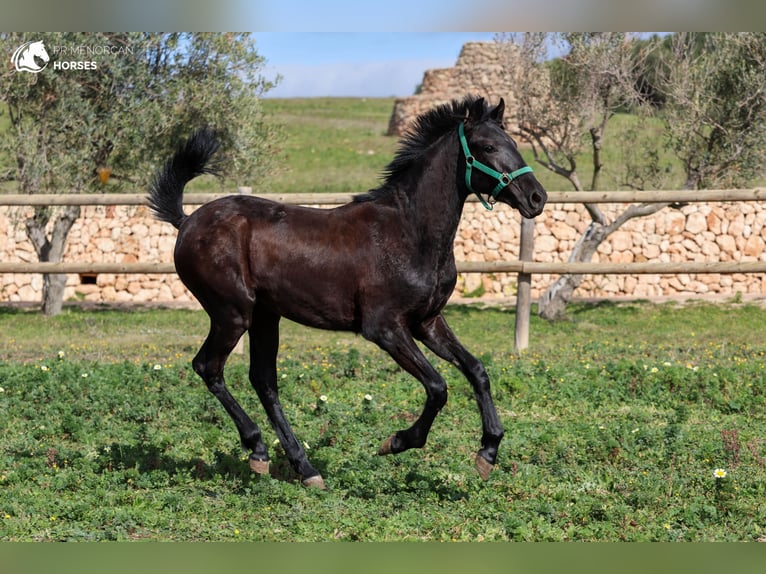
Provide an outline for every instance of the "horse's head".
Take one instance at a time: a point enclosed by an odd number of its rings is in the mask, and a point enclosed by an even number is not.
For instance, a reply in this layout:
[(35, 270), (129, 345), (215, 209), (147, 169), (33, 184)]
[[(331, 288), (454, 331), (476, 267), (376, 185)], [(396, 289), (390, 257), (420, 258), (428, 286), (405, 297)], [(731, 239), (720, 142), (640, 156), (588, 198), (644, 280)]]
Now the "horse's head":
[[(488, 209), (496, 199), (519, 210), (524, 217), (533, 218), (541, 213), (547, 199), (547, 193), (524, 161), (515, 142), (505, 131), (502, 123), (505, 106), (503, 98), (496, 107), (488, 110), (483, 98), (479, 98), (469, 107), (466, 119), (459, 125), (459, 136), (463, 158), (465, 162), (465, 178), (460, 178), (470, 192), (474, 192)], [(489, 197), (489, 204), (483, 197)]]
[(44, 42), (42, 41), (36, 41), (29, 44), (29, 51), (33, 56), (38, 57), (42, 59), (47, 62), (50, 59), (45, 49)]
[[(17, 71), (39, 72), (46, 66), (50, 59), (44, 45), (44, 41), (35, 41), (22, 44), (14, 53), (12, 59)], [(40, 59), (43, 63), (41, 66), (36, 59)]]

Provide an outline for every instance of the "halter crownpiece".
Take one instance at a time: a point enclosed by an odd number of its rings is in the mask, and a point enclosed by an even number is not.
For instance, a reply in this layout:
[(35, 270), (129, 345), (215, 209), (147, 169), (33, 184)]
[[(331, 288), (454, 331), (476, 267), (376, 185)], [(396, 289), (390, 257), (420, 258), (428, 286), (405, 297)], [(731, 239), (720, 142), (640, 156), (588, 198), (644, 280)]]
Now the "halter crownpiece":
[(474, 167), (497, 180), (498, 182), (496, 186), (490, 193), (492, 200), (495, 200), (498, 194), (515, 179), (521, 175), (533, 171), (531, 167), (525, 166), (509, 173), (503, 172), (499, 172), (475, 159), (475, 157), (470, 153), (464, 131), (464, 122), (460, 122), (458, 129), (459, 139), (464, 153), (466, 162), (465, 181), (467, 188), (478, 197), (480, 201), (486, 209), (492, 210), (494, 206), (483, 199), (479, 192), (473, 189), (471, 184), (472, 170)]

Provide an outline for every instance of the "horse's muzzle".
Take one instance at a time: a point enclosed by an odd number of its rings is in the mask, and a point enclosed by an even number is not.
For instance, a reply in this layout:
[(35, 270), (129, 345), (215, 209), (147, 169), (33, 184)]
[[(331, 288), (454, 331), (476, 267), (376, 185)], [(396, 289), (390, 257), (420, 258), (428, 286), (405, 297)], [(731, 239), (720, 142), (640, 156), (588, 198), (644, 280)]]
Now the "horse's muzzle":
[[(547, 201), (547, 193), (541, 186), (538, 190), (534, 190), (533, 192), (526, 196), (526, 209), (521, 209), (523, 215), (528, 218), (533, 218), (541, 214)], [(529, 213), (524, 213), (525, 210)]]

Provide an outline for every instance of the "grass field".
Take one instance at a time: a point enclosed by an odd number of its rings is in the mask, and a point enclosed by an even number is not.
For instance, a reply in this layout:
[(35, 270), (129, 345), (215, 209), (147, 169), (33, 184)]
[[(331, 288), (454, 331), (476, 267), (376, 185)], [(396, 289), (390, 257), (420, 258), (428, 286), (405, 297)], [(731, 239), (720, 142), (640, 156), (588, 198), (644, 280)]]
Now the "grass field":
[[(284, 140), (280, 155), (281, 165), (273, 174), (257, 185), (256, 193), (328, 192), (347, 193), (360, 193), (379, 185), (382, 171), (392, 158), (398, 143), (397, 137), (385, 135), (394, 104), (393, 98), (312, 98), (308, 99), (267, 99), (263, 101), (264, 109), (272, 121), (284, 127)], [(636, 142), (638, 137), (652, 139), (655, 146), (662, 141), (658, 120), (653, 121), (636, 132), (637, 118), (626, 114), (619, 114), (611, 120), (602, 154), (604, 165), (601, 189), (624, 189), (622, 169), (627, 142)], [(571, 184), (535, 162), (530, 149), (522, 146), (522, 154), (535, 171), (535, 175), (548, 190), (572, 190)], [(684, 182), (677, 164), (667, 153), (661, 152), (663, 167), (668, 170), (668, 179), (661, 188), (671, 189)], [(589, 154), (584, 154), (578, 158), (578, 172), (583, 183), (588, 186), (592, 173)]]
[(378, 185), (381, 172), (393, 155), (397, 139), (385, 135), (393, 105), (393, 98), (312, 98), (308, 99), (268, 99), (263, 102), (266, 113), (270, 114), (273, 121), (284, 126), (284, 141), (279, 158), (280, 166), (273, 175), (262, 182), (263, 191), (271, 193), (315, 192), (362, 193)]
[[(281, 127), (282, 139), (276, 150), (277, 165), (269, 176), (258, 182), (224, 181), (225, 189), (212, 178), (199, 178), (190, 184), (189, 191), (204, 192), (221, 192), (245, 185), (252, 186), (254, 194), (310, 192), (362, 193), (380, 184), (382, 171), (391, 160), (398, 144), (398, 138), (385, 135), (394, 105), (394, 98), (269, 98), (262, 101), (269, 121)], [(640, 140), (651, 140), (652, 144), (662, 147), (662, 136), (659, 121), (655, 119), (636, 131), (637, 117), (620, 113), (610, 121), (602, 152), (603, 172), (600, 189), (623, 189), (625, 154)], [(572, 190), (571, 184), (534, 161), (530, 150), (522, 145), (522, 154), (535, 171), (535, 175), (549, 191)], [(678, 163), (667, 152), (660, 150), (661, 161), (667, 180), (659, 187), (671, 190), (684, 182)], [(592, 170), (590, 156), (586, 152), (577, 159), (577, 170), (582, 183), (589, 186)], [(18, 193), (13, 182), (0, 182), (0, 193)], [(0, 116), (0, 129), (5, 129), (2, 116)], [(0, 157), (0, 167), (7, 161)]]
[[(279, 368), (285, 412), (329, 485), (327, 493), (303, 488), (296, 481), (277, 446), (272, 448), (272, 477), (257, 478), (249, 472), (232, 423), (188, 365), (206, 331), (206, 315), (190, 310), (82, 311), (75, 308), (48, 320), (30, 311), (0, 309), (0, 535), (1, 540), (241, 540), (317, 541), (340, 540), (602, 540), (606, 541), (757, 540), (766, 537), (766, 418), (764, 414), (764, 354), (766, 350), (766, 311), (759, 306), (730, 303), (575, 305), (567, 322), (553, 324), (533, 319), (531, 351), (520, 357), (511, 353), (513, 310), (450, 306), (446, 315), (458, 335), (485, 363), (493, 381), (493, 394), (507, 431), (496, 470), (484, 484), (471, 464), (480, 436), (479, 417), (468, 385), (451, 366), (437, 362), (450, 387), (450, 401), (438, 418), (426, 448), (393, 457), (377, 457), (378, 444), (392, 431), (406, 426), (425, 400), (422, 389), (381, 352), (356, 336), (315, 331), (284, 323)], [(269, 427), (247, 380), (246, 360), (234, 355), (226, 372), (231, 389), (262, 426)], [(270, 444), (274, 432), (263, 428)]]
[[(254, 541), (403, 540), (598, 541), (766, 540), (766, 418), (764, 414), (766, 309), (734, 300), (727, 303), (573, 305), (568, 322), (546, 323), (533, 316), (530, 351), (520, 357), (512, 354), (514, 311), (500, 308), (449, 306), (446, 316), (459, 336), (486, 364), (506, 432), (497, 469), (484, 484), (471, 463), (480, 439), (480, 423), (469, 386), (450, 365), (437, 363), (449, 384), (451, 400), (437, 419), (427, 447), (395, 457), (377, 457), (378, 444), (393, 431), (405, 427), (421, 409), (425, 392), (384, 354), (356, 336), (309, 330), (284, 322), (279, 368), (285, 412), (329, 485), (326, 493), (300, 487), (277, 446), (272, 447), (272, 478), (251, 475), (231, 421), (189, 366), (207, 330), (207, 317), (200, 311), (163, 309), (126, 311), (70, 308), (53, 319), (20, 309), (0, 307), (0, 540), (201, 540)], [(305, 191), (361, 192), (375, 185), (397, 142), (384, 135), (393, 100), (266, 100), (266, 110), (286, 128), (282, 167), (254, 193)], [(248, 383), (246, 355), (233, 355), (226, 374), (232, 391), (264, 429), (269, 445), (275, 438)], [(562, 179), (536, 168), (539, 179), (551, 190), (566, 189)]]
[[(379, 184), (381, 171), (390, 162), (397, 145), (397, 138), (385, 135), (394, 105), (394, 98), (298, 98), (294, 99), (263, 99), (264, 109), (272, 121), (284, 127), (285, 137), (280, 155), (281, 167), (257, 186), (263, 192), (282, 193), (299, 192), (317, 192), (360, 193)], [(686, 179), (681, 164), (666, 147), (662, 121), (658, 116), (640, 120), (636, 115), (621, 113), (611, 118), (606, 129), (601, 154), (602, 172), (598, 186), (600, 190), (618, 190), (633, 189), (627, 184), (626, 163), (640, 163), (647, 161), (641, 154), (642, 147), (657, 154), (657, 181), (643, 181), (640, 186), (649, 189), (680, 189)], [(550, 191), (572, 191), (572, 184), (535, 161), (529, 146), (521, 142), (522, 154), (543, 186)], [(590, 141), (584, 141), (581, 154), (576, 157), (576, 169), (584, 189), (589, 189), (593, 171)], [(765, 173), (750, 185), (762, 186), (766, 181)], [(570, 167), (561, 159), (563, 167)]]

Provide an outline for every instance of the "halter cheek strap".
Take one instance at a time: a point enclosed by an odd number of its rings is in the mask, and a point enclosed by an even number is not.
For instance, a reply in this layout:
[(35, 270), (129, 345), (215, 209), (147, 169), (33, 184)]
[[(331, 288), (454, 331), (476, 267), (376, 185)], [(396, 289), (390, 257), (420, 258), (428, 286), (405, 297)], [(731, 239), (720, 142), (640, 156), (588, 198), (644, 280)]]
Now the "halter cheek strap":
[(485, 208), (489, 210), (493, 209), (492, 204), (488, 203), (471, 185), (472, 171), (474, 167), (480, 171), (496, 179), (498, 182), (494, 189), (490, 192), (491, 199), (495, 200), (498, 194), (515, 179), (521, 175), (533, 171), (531, 167), (525, 166), (509, 173), (499, 172), (475, 159), (470, 152), (464, 132), (464, 122), (460, 122), (458, 130), (460, 143), (462, 147), (466, 162), (465, 177), (465, 182), (468, 189), (477, 196)]

